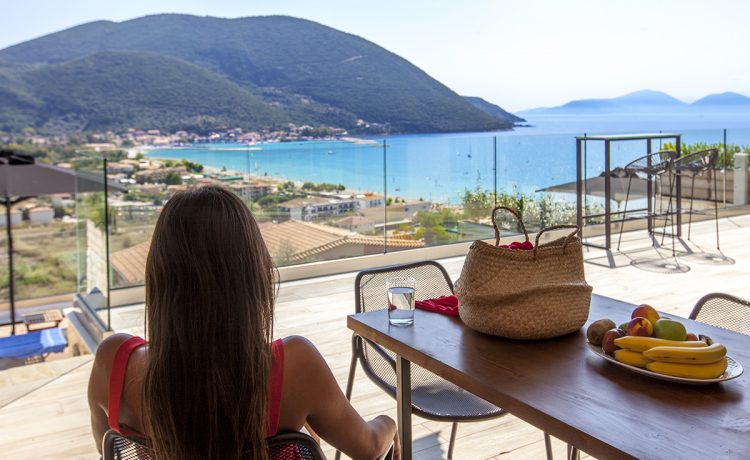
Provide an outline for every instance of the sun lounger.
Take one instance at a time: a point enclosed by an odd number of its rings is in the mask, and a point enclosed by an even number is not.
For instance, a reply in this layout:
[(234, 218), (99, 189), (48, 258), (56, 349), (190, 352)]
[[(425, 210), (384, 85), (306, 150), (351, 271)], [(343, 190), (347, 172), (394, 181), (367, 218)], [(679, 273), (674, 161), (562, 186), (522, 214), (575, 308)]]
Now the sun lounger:
[(0, 358), (26, 358), (40, 355), (45, 356), (50, 353), (62, 352), (67, 347), (67, 340), (61, 328), (51, 328), (24, 334), (0, 338)]

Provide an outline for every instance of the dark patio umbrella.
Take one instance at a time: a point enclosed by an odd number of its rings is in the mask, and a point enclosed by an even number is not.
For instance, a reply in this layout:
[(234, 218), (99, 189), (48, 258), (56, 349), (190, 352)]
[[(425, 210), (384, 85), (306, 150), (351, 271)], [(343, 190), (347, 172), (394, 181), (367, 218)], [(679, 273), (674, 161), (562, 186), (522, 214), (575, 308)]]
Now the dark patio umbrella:
[(9, 267), (9, 300), (11, 311), (12, 335), (15, 335), (15, 319), (12, 228), (11, 221), (11, 207), (31, 197), (57, 193), (77, 193), (103, 191), (127, 191), (123, 186), (107, 181), (105, 182), (103, 175), (79, 171), (43, 164), (37, 164), (32, 156), (18, 154), (8, 150), (1, 150), (0, 155), (0, 198), (6, 209), (6, 226), (8, 245)]
[[(628, 182), (632, 179), (630, 186), (630, 199), (640, 199), (647, 198), (647, 180), (636, 176), (630, 177), (615, 170), (610, 174), (610, 198), (616, 202), (619, 209), (621, 202), (626, 199), (628, 188)], [(583, 194), (605, 198), (605, 181), (604, 172), (596, 177), (586, 179), (584, 182), (585, 188)], [(566, 183), (551, 186), (536, 191), (539, 192), (551, 192), (577, 194), (577, 183), (574, 181)]]

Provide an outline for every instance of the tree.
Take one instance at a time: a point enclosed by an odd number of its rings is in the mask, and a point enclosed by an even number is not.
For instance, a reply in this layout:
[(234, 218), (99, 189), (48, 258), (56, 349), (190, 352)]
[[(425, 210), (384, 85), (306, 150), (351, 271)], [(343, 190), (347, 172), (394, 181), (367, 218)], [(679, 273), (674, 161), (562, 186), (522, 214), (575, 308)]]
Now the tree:
[(165, 183), (168, 185), (181, 185), (182, 183), (182, 179), (180, 175), (176, 173), (172, 172), (167, 175), (165, 179)]
[(484, 218), (489, 218), (494, 205), (495, 195), (477, 185), (476, 190), (465, 190), (462, 200), (463, 204), (463, 218), (470, 220), (477, 221)]

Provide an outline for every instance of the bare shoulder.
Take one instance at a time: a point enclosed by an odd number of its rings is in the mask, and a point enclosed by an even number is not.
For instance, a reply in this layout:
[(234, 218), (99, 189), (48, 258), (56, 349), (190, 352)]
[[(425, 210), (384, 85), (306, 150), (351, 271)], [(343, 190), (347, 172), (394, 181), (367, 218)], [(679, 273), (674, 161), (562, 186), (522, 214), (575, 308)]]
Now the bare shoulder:
[(291, 367), (296, 369), (313, 365), (320, 365), (322, 361), (322, 357), (313, 343), (304, 337), (295, 335), (283, 338), (285, 363), (293, 364)]
[(133, 336), (126, 333), (116, 333), (104, 339), (99, 345), (96, 352), (94, 365), (94, 369), (108, 370), (110, 369), (115, 355), (120, 345)]

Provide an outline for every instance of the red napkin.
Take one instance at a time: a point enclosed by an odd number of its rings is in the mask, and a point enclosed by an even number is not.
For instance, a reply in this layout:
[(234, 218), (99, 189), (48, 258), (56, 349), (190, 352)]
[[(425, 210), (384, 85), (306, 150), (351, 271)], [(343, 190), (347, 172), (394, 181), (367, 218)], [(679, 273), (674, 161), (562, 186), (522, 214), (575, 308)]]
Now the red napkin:
[(513, 242), (509, 244), (505, 245), (501, 245), (497, 247), (512, 249), (525, 250), (533, 250), (533, 244), (529, 241), (526, 241), (522, 242)]
[(424, 310), (438, 313), (450, 316), (459, 316), (458, 305), (458, 299), (454, 294), (433, 299), (419, 300), (415, 301), (415, 307)]

